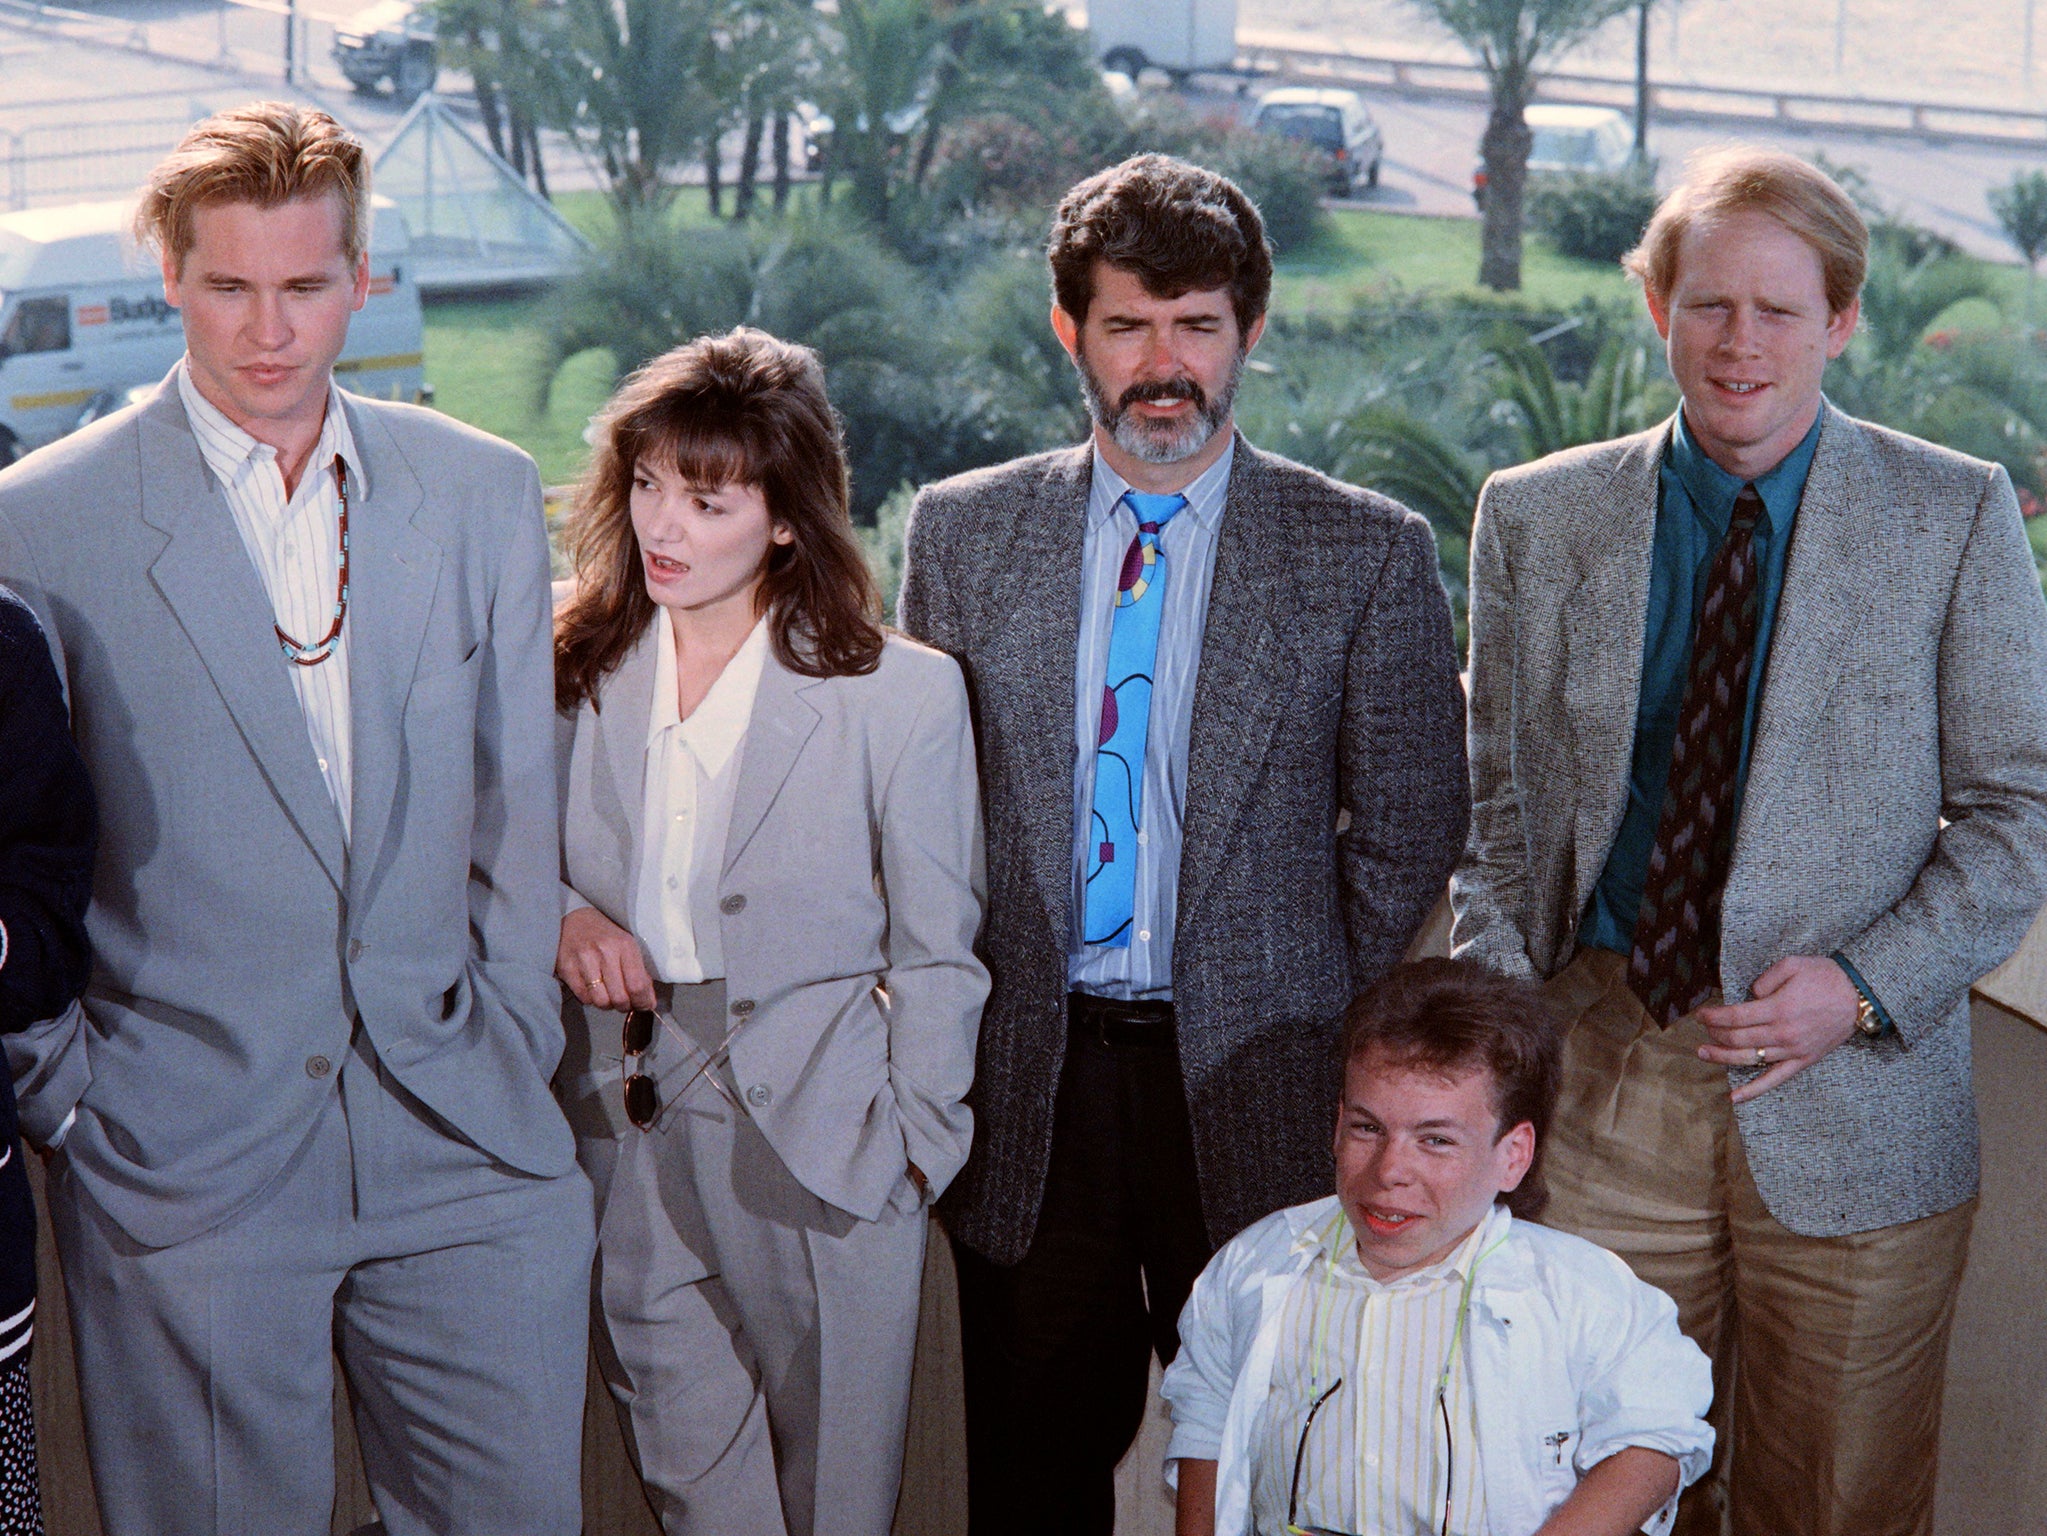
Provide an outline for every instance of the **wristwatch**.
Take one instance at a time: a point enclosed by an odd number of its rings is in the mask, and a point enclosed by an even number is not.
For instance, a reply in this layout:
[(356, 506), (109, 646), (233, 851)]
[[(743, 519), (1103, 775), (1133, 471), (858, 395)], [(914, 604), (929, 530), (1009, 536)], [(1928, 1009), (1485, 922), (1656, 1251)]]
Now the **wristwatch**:
[(1884, 1033), (1884, 1027), (1870, 999), (1857, 990), (1857, 1012), (1855, 1022), (1855, 1030), (1864, 1037), (1876, 1038)]

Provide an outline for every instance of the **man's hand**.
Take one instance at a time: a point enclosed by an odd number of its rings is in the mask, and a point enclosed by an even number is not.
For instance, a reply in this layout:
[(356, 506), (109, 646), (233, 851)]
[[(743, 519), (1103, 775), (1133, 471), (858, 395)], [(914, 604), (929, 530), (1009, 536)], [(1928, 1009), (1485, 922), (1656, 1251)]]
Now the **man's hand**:
[(1782, 959), (1756, 978), (1752, 1000), (1743, 1004), (1701, 1008), (1697, 1013), (1712, 1042), (1697, 1052), (1702, 1059), (1728, 1066), (1767, 1067), (1762, 1075), (1733, 1089), (1732, 1102), (1743, 1103), (1783, 1083), (1853, 1037), (1860, 997), (1840, 965), (1827, 958), (1796, 956)]
[(591, 906), (570, 911), (562, 921), (555, 974), (585, 1006), (615, 1010), (656, 1007), (653, 984), (636, 939)]

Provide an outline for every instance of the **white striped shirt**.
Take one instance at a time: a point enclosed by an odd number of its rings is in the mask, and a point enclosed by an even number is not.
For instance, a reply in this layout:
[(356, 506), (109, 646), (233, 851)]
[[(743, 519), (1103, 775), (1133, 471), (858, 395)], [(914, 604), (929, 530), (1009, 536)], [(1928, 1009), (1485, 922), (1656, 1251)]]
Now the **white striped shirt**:
[(1073, 931), (1069, 938), (1069, 985), (1082, 991), (1122, 999), (1172, 999), (1171, 962), (1188, 766), (1189, 733), (1219, 535), (1234, 454), (1234, 437), (1220, 458), (1182, 491), (1189, 503), (1163, 526), (1157, 541), (1168, 572), (1159, 629), (1140, 803), (1131, 942), (1126, 948), (1081, 944), (1079, 923), (1084, 910), (1096, 750), (1119, 572), (1138, 529), (1136, 515), (1122, 497), (1131, 487), (1095, 452), (1083, 550), (1082, 591), (1076, 662)]
[[(1324, 1253), (1291, 1289), (1282, 1315), (1271, 1390), (1253, 1432), (1252, 1527), (1260, 1535), (1285, 1531), (1295, 1460), (1308, 1412), (1317, 1397), (1340, 1378), (1342, 1384), (1313, 1418), (1302, 1460), (1295, 1523), (1364, 1536), (1432, 1536), (1444, 1527), (1446, 1492), (1449, 1530), (1459, 1536), (1485, 1536), (1489, 1530), (1464, 1339), (1451, 1357), (1466, 1279), (1503, 1219), (1497, 1206), (1445, 1260), (1389, 1283), (1374, 1281), (1359, 1260), (1350, 1222), (1341, 1216), (1315, 1234)], [(1447, 1361), (1451, 1366), (1444, 1408), (1439, 1411), (1436, 1393)], [(1453, 1434), (1446, 1448), (1444, 1409)]]
[[(300, 644), (311, 645), (326, 634), (332, 622), (339, 572), (339, 495), (333, 468), (337, 455), (346, 466), (352, 503), (359, 504), (368, 487), (337, 388), (331, 382), (322, 431), (294, 493), (287, 499), (275, 448), (256, 440), (208, 401), (191, 381), (188, 361), (177, 369), (178, 388), (205, 463), (218, 483), (272, 605), (276, 625)], [(295, 665), (276, 653), (298, 697), (317, 764), (340, 817), (345, 840), (351, 834), (352, 740), (350, 713), (348, 629), (346, 622), (340, 639), (327, 658), (311, 666)]]

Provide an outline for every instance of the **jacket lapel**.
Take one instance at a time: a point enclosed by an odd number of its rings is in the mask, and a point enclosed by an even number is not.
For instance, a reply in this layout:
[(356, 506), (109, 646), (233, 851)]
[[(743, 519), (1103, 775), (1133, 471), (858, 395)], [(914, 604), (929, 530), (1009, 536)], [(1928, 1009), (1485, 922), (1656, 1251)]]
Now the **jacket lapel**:
[(346, 858), (341, 821), (318, 768), (305, 723), (274, 632), (272, 605), (223, 495), (206, 468), (173, 379), (167, 380), (139, 418), (142, 519), (168, 536), (150, 571), (151, 578), (197, 653), (266, 780), (338, 889), (345, 882)]
[(1669, 422), (1628, 442), (1585, 522), (1576, 554), (1582, 574), (1564, 612), (1565, 660), (1563, 694), (1571, 729), (1571, 758), (1577, 782), (1574, 829), (1577, 886), (1571, 911), (1581, 911), (1602, 868), (1625, 806), (1643, 664), (1643, 650), (1660, 467), (1671, 430)]
[(1808, 738), (1821, 719), (1848, 652), (1857, 614), (1868, 595), (1859, 589), (1868, 534), (1867, 509), (1879, 504), (1880, 491), (1861, 427), (1828, 404), (1793, 531), (1756, 720), (1741, 819), (1736, 828), (1735, 865), (1741, 862), (1746, 830), (1758, 824), (1747, 807), (1768, 805), (1797, 771)]
[(1259, 777), (1291, 674), (1271, 614), (1279, 594), (1289, 589), (1292, 562), (1300, 542), (1293, 527), (1296, 509), (1283, 498), (1271, 496), (1261, 455), (1239, 435), (1224, 505), (1191, 716), (1179, 890), (1179, 924), (1184, 927), (1222, 865), (1228, 836)]
[(764, 663), (743, 746), (726, 845), (723, 873), (729, 873), (764, 820), (821, 716), (802, 695), (822, 680), (798, 675), (785, 667), (770, 648)]
[(1065, 943), (1071, 933), (1074, 859), (1075, 688), (1083, 551), (1093, 463), (1091, 446), (1053, 457), (1041, 486), (1016, 498), (1017, 513), (994, 569), (1007, 574), (995, 598), (1008, 620), (991, 637), (981, 664), (1017, 681), (1006, 693), (1002, 720), (995, 723), (1006, 736), (1014, 780), (1010, 787), (1022, 812), (1022, 840), (1055, 934)]
[(406, 708), (440, 573), (443, 547), (413, 524), (424, 500), (423, 487), (380, 420), (344, 396), (344, 408), (368, 484), (349, 487), (350, 557), (348, 630), (353, 758), (353, 839), (356, 869), (374, 871), (398, 788)]
[(635, 898), (643, 855), (645, 767), (653, 689), (658, 668), (656, 625), (668, 621), (665, 611), (657, 608), (654, 619), (614, 672), (600, 684), (599, 697), (603, 707), (596, 712), (600, 762), (593, 763), (592, 790), (607, 783), (613, 792), (611, 803), (594, 806), (596, 813), (613, 819), (629, 855), (622, 888), (623, 910), (629, 910)]

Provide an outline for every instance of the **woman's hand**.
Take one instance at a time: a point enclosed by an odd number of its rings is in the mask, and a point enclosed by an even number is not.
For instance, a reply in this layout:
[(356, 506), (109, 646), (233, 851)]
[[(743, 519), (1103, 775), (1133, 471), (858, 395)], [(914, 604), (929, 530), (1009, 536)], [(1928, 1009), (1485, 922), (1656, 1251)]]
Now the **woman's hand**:
[(573, 910), (563, 918), (555, 974), (584, 1005), (609, 1010), (656, 1007), (653, 983), (635, 938), (591, 906)]

